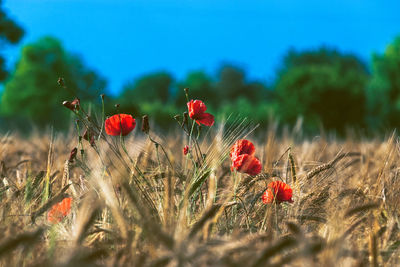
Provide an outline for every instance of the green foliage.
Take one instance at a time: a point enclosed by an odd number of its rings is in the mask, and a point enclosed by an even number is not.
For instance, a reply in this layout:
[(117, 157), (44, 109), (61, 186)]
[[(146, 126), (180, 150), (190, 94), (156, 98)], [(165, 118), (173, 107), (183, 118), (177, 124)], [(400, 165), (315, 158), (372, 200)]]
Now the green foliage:
[[(27, 45), (23, 48), (21, 57), (17, 64), (14, 72), (6, 83), (1, 103), (1, 111), (3, 115), (26, 120), (31, 120), (39, 126), (44, 126), (48, 124), (52, 124), (57, 128), (64, 128), (68, 126), (66, 122), (71, 112), (65, 108), (60, 104), (65, 100), (72, 100), (76, 95), (83, 101), (91, 101), (97, 99), (101, 91), (105, 86), (105, 81), (101, 78), (93, 71), (86, 68), (78, 57), (69, 54), (65, 52), (60, 42), (52, 37), (45, 37), (34, 43)], [(68, 90), (57, 85), (57, 81), (59, 77), (63, 77), (66, 83)]]
[(159, 127), (163, 129), (168, 129), (172, 126), (177, 124), (174, 120), (174, 115), (179, 114), (179, 109), (175, 105), (171, 104), (165, 104), (156, 100), (151, 101), (153, 102), (145, 102), (140, 105), (140, 116), (145, 115), (149, 115), (150, 120), (156, 124), (151, 127)]
[[(321, 127), (343, 134), (348, 127), (359, 129), (368, 126), (372, 129), (394, 128), (400, 126), (400, 37), (393, 41), (382, 55), (373, 55), (371, 79), (364, 63), (354, 55), (339, 52), (333, 49), (324, 48), (303, 52), (289, 51), (270, 91), (264, 83), (256, 81), (249, 81), (241, 68), (231, 65), (223, 65), (214, 77), (202, 71), (191, 71), (183, 80), (177, 81), (167, 72), (159, 72), (146, 75), (125, 85), (120, 95), (116, 97), (107, 97), (105, 103), (105, 115), (112, 115), (119, 112), (131, 114), (138, 119), (146, 113), (159, 128), (166, 129), (174, 125), (173, 116), (186, 111), (186, 97), (183, 89), (189, 87), (190, 99), (199, 99), (205, 102), (210, 112), (219, 120), (232, 116), (246, 117), (254, 122), (266, 127), (274, 115), (284, 124), (294, 125), (299, 117), (303, 117), (303, 124), (308, 132), (314, 133)], [(20, 121), (25, 131), (30, 126), (29, 121), (41, 127), (51, 124), (58, 128), (67, 128), (71, 112), (60, 105), (63, 100), (71, 100), (77, 95), (83, 103), (99, 102), (99, 96), (105, 87), (106, 82), (93, 71), (84, 66), (80, 58), (66, 52), (59, 41), (49, 36), (24, 47), (14, 72), (5, 84), (5, 89), (1, 98), (0, 115), (12, 118), (11, 120), (0, 120), (0, 128), (7, 129), (16, 121)], [(17, 42), (23, 33), (0, 9), (0, 36), (12, 43)], [(64, 77), (68, 90), (58, 86), (56, 82), (59, 77)], [(5, 74), (3, 69), (4, 59), (0, 57), (0, 81)], [(97, 107), (93, 107), (95, 113), (101, 110)], [(117, 109), (114, 104), (120, 104)]]
[(187, 74), (186, 78), (182, 81), (178, 83), (178, 89), (176, 97), (176, 102), (177, 106), (186, 104), (187, 100), (184, 92), (184, 88), (190, 88), (190, 97), (193, 99), (207, 99), (210, 105), (215, 106), (218, 102), (218, 96), (212, 80), (205, 72), (201, 71), (194, 71)]
[[(166, 117), (168, 121), (174, 114), (166, 114), (167, 110), (162, 107), (169, 102), (171, 91), (171, 87), (174, 81), (173, 77), (169, 74), (165, 72), (159, 72), (147, 75), (125, 85), (120, 95), (116, 99), (116, 103), (120, 104), (119, 112), (131, 114), (135, 117), (145, 114), (152, 115), (152, 118), (161, 123), (161, 127), (165, 126), (166, 122), (164, 120)], [(107, 111), (111, 110), (107, 107)], [(148, 104), (152, 102), (152, 105)]]
[(272, 102), (262, 102), (256, 105), (255, 105), (249, 100), (245, 98), (238, 98), (237, 100), (226, 104), (221, 107), (217, 115), (217, 119), (221, 121), (226, 120), (229, 116), (233, 116), (235, 118), (247, 118), (251, 121), (255, 123), (259, 123), (261, 127), (266, 127), (271, 119), (273, 118), (274, 112), (276, 108), (275, 104)]
[[(15, 44), (19, 42), (24, 34), (24, 30), (14, 21), (8, 17), (4, 10), (1, 8), (2, 1), (0, 0), (0, 46), (4, 46), (8, 44)], [(0, 54), (0, 81), (4, 81), (7, 77), (8, 73), (5, 68), (5, 60)]]
[(346, 127), (364, 127), (364, 118), (366, 111), (366, 104), (365, 87), (368, 80), (368, 73), (365, 65), (357, 58), (353, 55), (349, 54), (343, 54), (331, 49), (322, 48), (317, 51), (298, 52), (290, 51), (284, 61), (284, 66), (278, 74), (278, 78), (275, 85), (275, 88), (279, 103), (277, 113), (284, 122), (294, 124), (299, 116), (303, 116), (306, 125), (311, 129), (317, 129), (320, 123), (329, 130), (335, 129), (342, 134)]
[[(184, 92), (184, 88), (189, 88), (189, 95), (190, 99), (199, 99), (205, 102), (209, 111), (219, 118), (237, 113), (238, 107), (231, 104), (241, 99), (247, 104), (251, 111), (244, 113), (253, 117), (257, 113), (258, 118), (265, 117), (265, 107), (270, 99), (266, 89), (263, 84), (255, 82), (248, 83), (245, 79), (244, 71), (229, 65), (222, 67), (219, 73), (219, 80), (215, 81), (203, 71), (195, 71), (188, 73), (185, 79), (176, 84), (176, 91), (174, 97), (171, 96), (172, 92), (171, 88), (174, 80), (169, 74), (163, 72), (145, 76), (136, 81), (126, 85), (123, 90), (121, 96), (117, 98), (117, 102), (121, 104), (120, 110), (133, 114), (148, 114), (152, 120), (156, 122), (158, 126), (164, 129), (171, 127), (172, 118), (176, 114), (180, 114), (186, 110), (186, 106), (187, 100)], [(253, 104), (255, 103), (261, 104), (259, 106)], [(240, 110), (244, 109), (241, 105)]]
[(125, 85), (122, 91), (121, 97), (120, 97), (122, 101), (126, 101), (126, 103), (135, 103), (145, 101), (150, 101), (158, 100), (165, 104), (169, 99), (170, 93), (170, 89), (173, 82), (173, 78), (170, 74), (163, 72), (159, 72), (152, 74), (146, 75), (133, 82), (131, 82)]
[[(115, 102), (120, 104), (119, 111), (123, 113), (131, 114), (136, 118), (140, 119), (142, 115), (146, 114), (149, 115), (150, 119), (156, 123), (158, 127), (165, 129), (169, 128), (173, 122), (173, 117), (176, 113), (176, 109), (170, 102), (171, 88), (174, 81), (173, 77), (169, 74), (165, 72), (159, 72), (143, 76), (135, 81), (129, 83), (125, 85), (120, 95), (116, 98)], [(106, 108), (107, 112), (114, 113), (110, 112), (110, 108)]]
[(215, 108), (217, 110), (224, 109), (225, 105), (229, 105), (239, 99), (245, 99), (253, 103), (270, 102), (271, 98), (265, 86), (259, 82), (247, 82), (245, 78), (245, 72), (241, 69), (232, 65), (223, 65), (218, 72), (218, 76), (216, 81), (202, 71), (198, 71), (190, 72), (183, 81), (178, 83), (178, 90), (176, 98), (176, 102), (178, 106), (187, 101), (183, 89), (187, 87), (190, 89), (190, 99), (199, 99), (206, 102), (207, 106)]
[(216, 89), (219, 99), (219, 103), (224, 102), (230, 102), (239, 98), (245, 98), (251, 101), (256, 101), (263, 100), (265, 88), (261, 83), (247, 83), (245, 77), (245, 72), (241, 69), (237, 67), (230, 65), (225, 65), (220, 69), (219, 74), (219, 80), (216, 84)]
[(369, 112), (370, 125), (374, 128), (386, 126), (386, 127), (395, 128), (400, 126), (400, 37), (397, 37), (386, 49), (383, 55), (374, 54), (372, 58), (372, 78), (368, 87), (368, 101), (370, 113)]

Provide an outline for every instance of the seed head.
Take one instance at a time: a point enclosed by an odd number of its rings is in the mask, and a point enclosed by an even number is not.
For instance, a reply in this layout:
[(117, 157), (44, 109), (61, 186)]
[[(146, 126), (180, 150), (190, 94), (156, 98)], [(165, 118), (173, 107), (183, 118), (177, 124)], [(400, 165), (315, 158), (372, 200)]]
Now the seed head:
[(76, 147), (72, 149), (70, 153), (69, 162), (70, 162), (72, 163), (76, 157), (77, 153), (77, 149)]
[(57, 83), (60, 85), (58, 86), (65, 87), (65, 83), (64, 78), (60, 77), (59, 77), (57, 81)]
[(144, 115), (142, 118), (142, 129), (141, 127), (142, 132), (146, 133), (147, 135), (149, 132), (150, 128), (149, 124), (148, 115)]
[(183, 124), (181, 125), (187, 125), (188, 121), (189, 121), (189, 117), (188, 112), (184, 112), (183, 115)]

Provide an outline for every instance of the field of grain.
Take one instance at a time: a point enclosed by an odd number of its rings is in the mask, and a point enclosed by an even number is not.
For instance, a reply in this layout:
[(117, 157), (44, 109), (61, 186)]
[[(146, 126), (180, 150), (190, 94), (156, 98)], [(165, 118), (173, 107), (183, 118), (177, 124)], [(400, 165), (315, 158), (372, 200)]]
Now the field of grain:
[[(55, 133), (33, 134), (27, 139), (12, 133), (0, 137), (0, 215), (1, 221), (0, 266), (284, 266), (395, 266), (400, 264), (399, 206), (400, 202), (400, 149), (396, 133), (381, 139), (360, 140), (349, 138), (343, 140), (322, 136), (307, 139), (300, 137), (298, 131), (279, 135), (273, 127), (263, 132), (242, 121), (225, 126), (216, 125), (192, 139), (177, 127), (177, 132), (164, 135), (150, 129), (149, 137), (140, 131), (140, 120), (134, 132), (124, 138), (105, 135), (88, 120), (81, 122), (93, 131), (96, 138), (91, 144), (82, 138), (73, 130), (68, 134)], [(252, 141), (263, 167), (260, 174), (253, 176), (231, 170), (229, 152), (233, 143), (242, 137)], [(282, 180), (293, 188), (293, 203), (280, 203), (264, 204), (260, 199), (270, 181)], [(72, 198), (72, 210), (58, 222), (49, 221), (49, 209), (66, 197)], [(70, 161), (70, 151), (77, 146), (76, 159)], [(184, 156), (182, 149), (187, 144), (192, 152)]]

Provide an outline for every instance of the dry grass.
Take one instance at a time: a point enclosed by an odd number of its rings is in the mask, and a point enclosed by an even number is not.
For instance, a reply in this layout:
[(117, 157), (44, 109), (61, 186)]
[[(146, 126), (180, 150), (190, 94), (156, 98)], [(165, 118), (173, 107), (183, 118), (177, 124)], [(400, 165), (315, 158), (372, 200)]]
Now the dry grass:
[[(136, 131), (125, 141), (128, 154), (120, 147), (119, 138), (105, 137), (96, 142), (96, 148), (91, 147), (88, 142), (83, 142), (84, 156), (79, 153), (75, 163), (67, 162), (70, 150), (78, 145), (75, 135), (36, 135), (26, 140), (14, 135), (0, 137), (0, 175), (1, 217), (0, 262), (2, 266), (206, 266), (281, 266), (285, 264), (292, 266), (395, 266), (400, 264), (399, 214), (400, 192), (399, 168), (400, 152), (396, 136), (391, 136), (385, 140), (357, 141), (349, 139), (345, 141), (329, 140), (323, 137), (300, 141), (292, 135), (277, 138), (273, 129), (265, 133), (265, 138), (256, 142), (256, 154), (263, 162), (263, 173), (255, 177), (231, 172), (227, 155), (234, 140), (245, 136), (250, 128), (244, 123), (223, 131), (212, 130), (200, 145), (205, 157), (204, 161), (191, 160), (182, 154), (182, 147), (188, 143), (186, 135), (178, 133), (170, 136), (151, 136), (161, 147)], [(260, 198), (268, 183), (275, 179), (281, 179), (293, 187), (294, 204), (264, 205)], [(47, 209), (67, 195), (73, 198), (72, 212), (59, 224), (50, 224), (46, 219)]]

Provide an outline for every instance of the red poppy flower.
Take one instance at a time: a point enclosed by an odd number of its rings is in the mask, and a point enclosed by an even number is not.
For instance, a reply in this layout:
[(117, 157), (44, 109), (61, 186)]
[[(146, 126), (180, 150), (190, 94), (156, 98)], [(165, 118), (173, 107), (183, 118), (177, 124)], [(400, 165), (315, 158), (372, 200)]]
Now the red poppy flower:
[(284, 202), (288, 202), (292, 203), (293, 202), (292, 197), (292, 191), (291, 187), (287, 184), (283, 182), (279, 181), (274, 181), (270, 183), (269, 183), (267, 189), (262, 196), (262, 200), (264, 204), (272, 203), (275, 201), (278, 203)]
[(56, 223), (61, 222), (64, 217), (68, 215), (71, 209), (71, 206), (72, 198), (68, 197), (69, 198), (65, 198), (60, 202), (52, 206), (51, 210), (48, 213), (48, 221), (52, 223)]
[(236, 141), (234, 145), (232, 147), (230, 153), (230, 157), (232, 160), (240, 155), (245, 154), (247, 154), (253, 156), (255, 153), (255, 148), (253, 144), (250, 141), (243, 139)]
[(187, 155), (189, 151), (189, 147), (186, 145), (183, 149), (183, 154), (186, 155)]
[(214, 117), (213, 115), (209, 113), (205, 113), (205, 112), (207, 108), (205, 104), (200, 100), (191, 100), (191, 101), (187, 103), (190, 118), (196, 121), (197, 124), (203, 124), (207, 126), (212, 126), (214, 123)]
[(253, 176), (258, 174), (261, 172), (262, 166), (260, 162), (257, 158), (252, 155), (246, 154), (242, 154), (232, 159), (232, 169), (236, 169), (239, 172), (246, 173)]
[(105, 124), (105, 130), (108, 135), (117, 136), (122, 134), (122, 136), (126, 136), (128, 134), (135, 128), (136, 124), (135, 120), (131, 115), (125, 114), (116, 114), (106, 119)]

